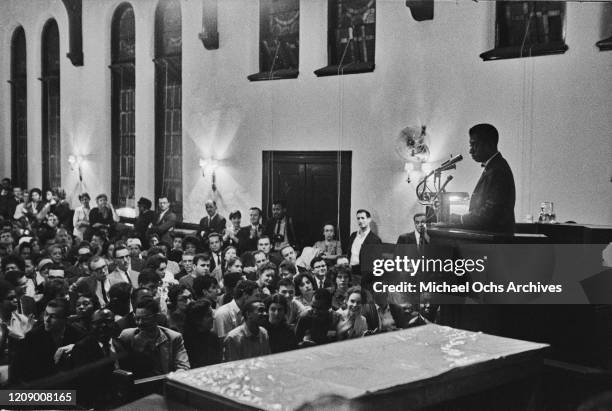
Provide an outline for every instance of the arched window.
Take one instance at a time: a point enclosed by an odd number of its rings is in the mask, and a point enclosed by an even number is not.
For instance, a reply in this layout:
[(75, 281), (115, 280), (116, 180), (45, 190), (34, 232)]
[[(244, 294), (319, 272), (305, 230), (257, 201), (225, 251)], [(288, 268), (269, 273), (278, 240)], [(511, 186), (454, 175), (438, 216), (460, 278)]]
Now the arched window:
[(47, 22), (43, 30), (42, 39), (42, 73), (41, 77), (42, 85), (42, 156), (43, 188), (61, 187), (60, 112), (60, 74), (59, 31), (56, 21), (52, 19)]
[(15, 186), (27, 188), (27, 87), (26, 50), (25, 33), (23, 27), (18, 27), (14, 32), (11, 45), (11, 111), (12, 115), (11, 119), (12, 175), (12, 180)]
[(113, 17), (111, 29), (111, 63), (112, 88), (111, 92), (112, 130), (112, 158), (111, 162), (112, 178), (112, 188), (111, 193), (112, 203), (119, 207), (135, 207), (135, 24), (133, 8), (128, 3), (123, 3), (116, 10)]
[(181, 29), (181, 11), (179, 2), (175, 0), (161, 1), (156, 11), (155, 24), (155, 54), (156, 100), (155, 109), (156, 113), (155, 158), (155, 184), (156, 198), (163, 196), (167, 197), (171, 203), (173, 210), (180, 219), (182, 215), (182, 135), (181, 112), (182, 88), (181, 65), (181, 50), (182, 46)]

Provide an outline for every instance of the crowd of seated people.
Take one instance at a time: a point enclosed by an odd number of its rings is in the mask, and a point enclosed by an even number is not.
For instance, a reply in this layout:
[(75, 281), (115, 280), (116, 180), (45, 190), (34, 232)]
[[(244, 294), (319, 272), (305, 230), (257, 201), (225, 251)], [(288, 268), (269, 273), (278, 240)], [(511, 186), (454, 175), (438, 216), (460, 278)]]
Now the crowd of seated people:
[(322, 240), (306, 249), (297, 248), (298, 236), (282, 202), (275, 202), (273, 219), (264, 223), (259, 207), (249, 208), (249, 225), (241, 226), (241, 211), (231, 212), (228, 223), (218, 212), (214, 200), (206, 203), (207, 216), (200, 222), (201, 230), (193, 235), (180, 236), (172, 228), (176, 221), (166, 198), (160, 199), (158, 212), (151, 212), (151, 201), (141, 197), (138, 203), (140, 213), (133, 226), (121, 224), (115, 210), (104, 193), (96, 196), (96, 207), (90, 209), (88, 193), (79, 195), (81, 206), (71, 211), (62, 189), (48, 190), (44, 198), (40, 189), (27, 190), (15, 187), (5, 178), (0, 197), (0, 345), (2, 349), (1, 384), (5, 386), (25, 386), (45, 378), (100, 363), (100, 367), (79, 379), (82, 401), (103, 405), (108, 393), (94, 389), (97, 381), (105, 381), (113, 371), (120, 369), (132, 372), (137, 379), (171, 372), (290, 350), (404, 328), (414, 322), (410, 308), (391, 303), (380, 293), (372, 293), (353, 283), (351, 267), (330, 223), (322, 227)]

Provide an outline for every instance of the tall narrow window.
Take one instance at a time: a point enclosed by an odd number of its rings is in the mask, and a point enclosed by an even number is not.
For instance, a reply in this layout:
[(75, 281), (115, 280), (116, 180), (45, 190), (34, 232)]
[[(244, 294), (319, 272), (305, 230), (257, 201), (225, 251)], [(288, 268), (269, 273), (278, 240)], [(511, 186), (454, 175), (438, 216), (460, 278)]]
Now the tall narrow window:
[(23, 188), (27, 188), (27, 87), (26, 50), (25, 33), (23, 28), (19, 27), (15, 31), (13, 35), (11, 47), (11, 111), (12, 115), (11, 119), (12, 175), (12, 180), (15, 185)]
[(112, 88), (111, 92), (112, 130), (112, 158), (111, 162), (112, 178), (112, 185), (111, 194), (113, 204), (119, 207), (135, 207), (135, 24), (133, 8), (129, 4), (125, 3), (119, 6), (115, 12), (112, 23), (111, 32), (111, 62)]
[(42, 74), (41, 78), (42, 84), (42, 162), (43, 188), (49, 188), (61, 186), (60, 112), (60, 73), (59, 32), (56, 20), (49, 20), (43, 29), (42, 42)]
[(155, 28), (156, 100), (155, 108), (156, 112), (155, 159), (155, 184), (156, 198), (163, 196), (167, 197), (171, 203), (174, 211), (180, 219), (182, 215), (182, 140), (181, 105), (182, 95), (181, 56), (182, 43), (181, 32), (181, 11), (179, 2), (174, 0), (160, 2), (156, 12)]
[(375, 69), (375, 34), (376, 12), (376, 0), (328, 0), (328, 66), (315, 71), (316, 76), (323, 76), (370, 72)]
[(260, 36), (259, 47), (260, 51), (259, 64), (259, 73), (248, 76), (250, 81), (297, 78), (299, 72), (299, 19), (300, 15), (299, 0), (260, 0)]

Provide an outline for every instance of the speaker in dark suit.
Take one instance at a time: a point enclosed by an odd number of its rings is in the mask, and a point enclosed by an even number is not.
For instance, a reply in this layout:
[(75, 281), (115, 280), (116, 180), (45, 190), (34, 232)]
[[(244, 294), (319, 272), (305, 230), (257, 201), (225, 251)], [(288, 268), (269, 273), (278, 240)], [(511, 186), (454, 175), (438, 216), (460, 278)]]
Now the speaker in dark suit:
[(460, 225), (465, 228), (493, 232), (513, 233), (515, 221), (514, 210), (516, 195), (513, 174), (508, 163), (502, 156), (497, 147), (499, 136), (496, 128), (489, 124), (478, 124), (470, 129), (470, 154), (475, 161), (480, 162), (484, 169), (471, 197), (468, 213), (463, 215), (451, 215), (451, 223)]

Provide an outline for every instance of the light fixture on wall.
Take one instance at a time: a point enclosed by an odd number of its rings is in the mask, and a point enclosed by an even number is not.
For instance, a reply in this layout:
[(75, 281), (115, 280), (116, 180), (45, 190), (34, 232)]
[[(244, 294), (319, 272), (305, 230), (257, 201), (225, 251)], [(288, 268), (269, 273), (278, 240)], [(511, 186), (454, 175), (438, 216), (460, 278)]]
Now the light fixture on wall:
[(203, 178), (210, 174), (211, 176), (211, 185), (212, 191), (217, 191), (216, 182), (216, 170), (218, 166), (218, 161), (212, 158), (206, 159), (200, 158), (199, 163), (202, 173)]
[(70, 165), (72, 172), (76, 169), (78, 170), (79, 180), (81, 182), (83, 181), (82, 176), (81, 164), (83, 160), (81, 156), (77, 156), (72, 154), (68, 156), (68, 162)]
[(421, 126), (410, 126), (402, 129), (396, 139), (395, 145), (396, 151), (405, 161), (404, 170), (406, 173), (408, 183), (418, 180), (424, 175), (423, 164), (428, 162), (430, 155), (429, 148), (426, 142), (428, 136), (425, 125)]

